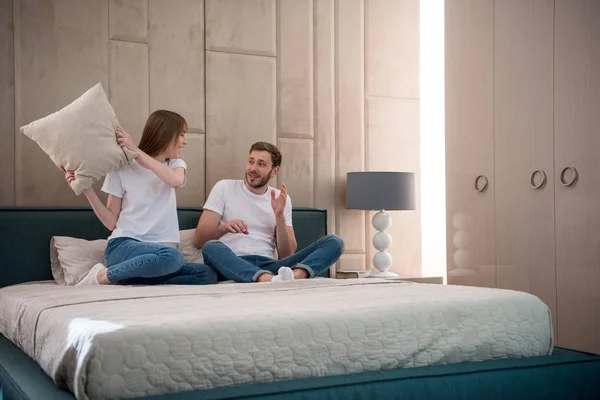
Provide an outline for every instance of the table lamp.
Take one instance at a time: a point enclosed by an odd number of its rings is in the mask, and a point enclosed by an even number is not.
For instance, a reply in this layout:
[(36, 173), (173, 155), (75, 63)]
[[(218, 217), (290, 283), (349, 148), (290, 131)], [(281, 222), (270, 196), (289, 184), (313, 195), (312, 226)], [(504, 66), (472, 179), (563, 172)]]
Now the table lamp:
[(377, 271), (371, 271), (369, 276), (377, 278), (395, 278), (399, 276), (389, 270), (392, 264), (392, 257), (386, 250), (392, 244), (392, 238), (385, 230), (391, 226), (391, 216), (384, 211), (389, 210), (415, 210), (415, 174), (408, 172), (351, 172), (347, 174), (346, 209), (369, 210), (379, 211), (372, 217), (372, 224), (377, 232), (373, 237), (372, 243), (379, 252), (373, 257), (373, 264)]

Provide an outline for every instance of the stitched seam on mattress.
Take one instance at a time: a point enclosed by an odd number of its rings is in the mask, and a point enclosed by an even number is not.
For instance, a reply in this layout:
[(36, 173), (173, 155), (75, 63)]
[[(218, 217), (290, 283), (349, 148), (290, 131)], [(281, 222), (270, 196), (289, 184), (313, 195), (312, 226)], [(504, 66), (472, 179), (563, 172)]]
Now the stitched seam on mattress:
[(36, 320), (33, 332), (34, 337), (33, 338), (33, 351), (32, 355), (36, 360), (37, 362), (37, 352), (36, 354), (37, 346), (37, 340), (38, 326), (40, 318), (43, 312), (47, 310), (49, 308), (43, 308), (38, 314), (36, 318)]
[[(204, 297), (208, 296), (211, 297), (216, 295), (220, 296), (237, 295), (261, 293), (278, 292), (301, 291), (321, 289), (329, 289), (333, 287), (343, 287), (358, 286), (353, 284), (351, 285), (341, 285), (343, 286), (333, 285), (312, 287), (280, 288), (268, 291), (262, 291), (256, 290), (237, 292), (225, 293), (221, 292), (201, 293), (166, 294), (162, 295), (148, 295), (128, 297), (118, 298), (101, 299), (80, 301), (66, 304), (60, 304), (49, 306), (41, 310), (39, 314), (47, 310), (75, 305), (98, 303), (114, 301), (137, 300), (151, 298), (151, 299), (173, 297), (193, 297), (200, 296)], [(364, 283), (359, 286), (367, 285), (388, 284), (385, 282)]]
[[(400, 381), (422, 378), (433, 378), (448, 377), (464, 375), (471, 375), (492, 372), (504, 371), (521, 370), (537, 368), (545, 368), (573, 364), (582, 364), (594, 362), (599, 362), (600, 360), (596, 359), (597, 360), (588, 360), (566, 361), (553, 364), (538, 365), (523, 367), (508, 367), (496, 369), (491, 369), (472, 371), (458, 372), (430, 375), (426, 375), (403, 377), (381, 378), (376, 378), (368, 381), (352, 382), (348, 382), (322, 385), (311, 388), (302, 388), (283, 390), (278, 390), (277, 393), (286, 393), (307, 392), (320, 389), (353, 386), (363, 384), (387, 382)], [(268, 392), (266, 393), (261, 393), (244, 396), (244, 398), (250, 399), (272, 394)], [(232, 395), (218, 398), (229, 399), (239, 398), (239, 395)], [(369, 371), (372, 372), (386, 372), (384, 371)], [(276, 383), (280, 383), (285, 381), (277, 381)], [(323, 378), (333, 378), (331, 377), (320, 377)]]

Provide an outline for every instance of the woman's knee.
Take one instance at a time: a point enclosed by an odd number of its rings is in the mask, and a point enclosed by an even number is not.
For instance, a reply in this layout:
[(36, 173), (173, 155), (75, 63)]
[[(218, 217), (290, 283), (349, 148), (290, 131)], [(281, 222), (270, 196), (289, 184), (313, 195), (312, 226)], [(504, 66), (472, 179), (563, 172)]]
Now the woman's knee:
[(184, 262), (184, 257), (182, 253), (177, 249), (173, 247), (165, 247), (159, 251), (163, 267), (165, 269), (164, 274), (168, 274), (176, 272), (181, 268)]

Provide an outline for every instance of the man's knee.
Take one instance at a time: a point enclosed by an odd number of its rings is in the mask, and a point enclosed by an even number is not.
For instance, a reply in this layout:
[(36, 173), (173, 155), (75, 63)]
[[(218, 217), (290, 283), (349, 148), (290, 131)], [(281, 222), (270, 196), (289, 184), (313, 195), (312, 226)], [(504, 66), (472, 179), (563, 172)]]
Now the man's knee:
[(330, 234), (325, 237), (325, 242), (329, 245), (338, 250), (341, 255), (344, 251), (345, 247), (344, 242), (342, 238), (334, 234)]
[(223, 249), (227, 246), (218, 240), (210, 240), (206, 242), (205, 242), (201, 249), (203, 255), (208, 254), (212, 254), (216, 251), (224, 250)]

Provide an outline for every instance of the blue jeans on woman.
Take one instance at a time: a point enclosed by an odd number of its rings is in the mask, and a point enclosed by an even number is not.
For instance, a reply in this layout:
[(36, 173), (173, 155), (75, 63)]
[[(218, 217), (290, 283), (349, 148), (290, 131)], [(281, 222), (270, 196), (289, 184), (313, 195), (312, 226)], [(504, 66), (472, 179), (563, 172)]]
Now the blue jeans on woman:
[(285, 266), (295, 269), (300, 268), (306, 270), (310, 278), (318, 276), (338, 260), (344, 250), (344, 244), (341, 238), (335, 235), (328, 235), (290, 256), (277, 260), (262, 256), (252, 255), (238, 256), (225, 244), (217, 240), (210, 240), (203, 245), (202, 251), (205, 263), (214, 268), (227, 279), (245, 283), (257, 281), (259, 276), (264, 273), (276, 274), (280, 267)]
[(215, 284), (217, 280), (216, 271), (207, 265), (196, 263), (186, 263), (182, 254), (178, 249), (159, 243), (144, 242), (128, 237), (119, 237), (109, 240), (105, 252), (105, 265), (108, 269), (107, 278), (112, 283), (131, 285), (146, 285), (169, 284), (194, 285)]

